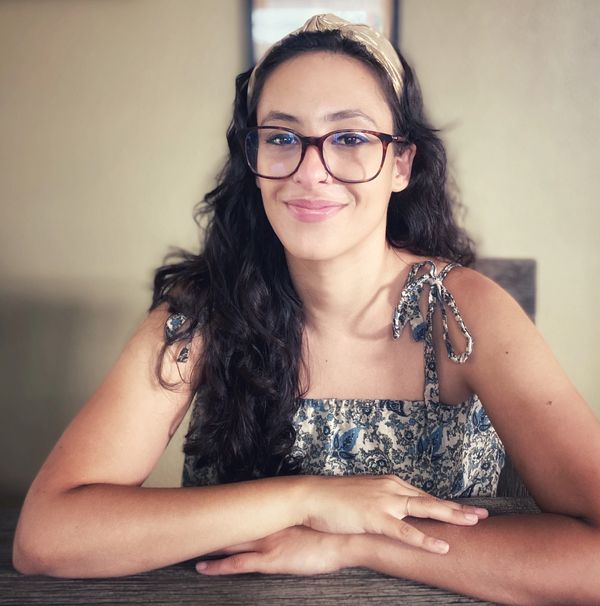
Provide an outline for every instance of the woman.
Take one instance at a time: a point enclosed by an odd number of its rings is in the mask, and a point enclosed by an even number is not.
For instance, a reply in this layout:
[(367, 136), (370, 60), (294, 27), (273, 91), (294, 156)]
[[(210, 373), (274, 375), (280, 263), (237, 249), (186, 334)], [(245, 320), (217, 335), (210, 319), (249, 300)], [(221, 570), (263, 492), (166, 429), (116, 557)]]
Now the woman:
[[(316, 17), (272, 48), (255, 69), (238, 76), (234, 117), (228, 133), (230, 157), (216, 188), (205, 199), (209, 219), (204, 250), (158, 270), (152, 309), (104, 382), (67, 429), (33, 483), (23, 508), (15, 539), (14, 564), (22, 572), (68, 576), (128, 575), (217, 551), (229, 557), (196, 565), (205, 575), (247, 572), (315, 574), (350, 566), (364, 566), (491, 600), (514, 603), (592, 603), (600, 594), (600, 428), (596, 420), (518, 305), (499, 287), (467, 267), (474, 259), (470, 241), (455, 223), (445, 185), (445, 155), (441, 143), (423, 117), (421, 98), (409, 67), (386, 40), (365, 26), (355, 26), (330, 15)], [(487, 519), (487, 511), (450, 502), (455, 496), (494, 495), (505, 446), (544, 514)], [(187, 443), (183, 489), (140, 488), (193, 401), (194, 410)]]

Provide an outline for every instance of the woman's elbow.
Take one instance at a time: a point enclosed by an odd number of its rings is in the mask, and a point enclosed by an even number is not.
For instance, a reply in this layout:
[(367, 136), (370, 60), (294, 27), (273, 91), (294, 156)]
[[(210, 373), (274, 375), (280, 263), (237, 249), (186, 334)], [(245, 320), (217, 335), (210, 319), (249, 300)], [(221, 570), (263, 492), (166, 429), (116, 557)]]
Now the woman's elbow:
[(15, 535), (12, 552), (12, 563), (14, 568), (20, 573), (26, 575), (50, 575), (49, 571), (51, 564), (51, 559), (43, 548), (41, 541), (37, 541), (27, 538), (27, 531), (21, 531)]
[(18, 523), (15, 534), (12, 551), (12, 565), (20, 574), (29, 575), (66, 576), (61, 571), (61, 554), (62, 550), (56, 542), (59, 537), (52, 537), (52, 534), (25, 520), (21, 519)]

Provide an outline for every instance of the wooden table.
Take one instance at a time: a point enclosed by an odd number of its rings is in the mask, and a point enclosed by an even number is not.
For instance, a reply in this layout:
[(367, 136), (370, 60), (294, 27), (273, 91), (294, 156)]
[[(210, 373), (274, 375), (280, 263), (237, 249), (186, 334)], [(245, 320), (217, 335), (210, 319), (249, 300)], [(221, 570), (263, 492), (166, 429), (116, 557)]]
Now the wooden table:
[[(186, 604), (217, 605), (263, 605), (308, 604), (312, 606), (350, 604), (396, 605), (401, 604), (490, 604), (410, 581), (387, 576), (363, 569), (347, 569), (331, 574), (309, 577), (251, 574), (228, 577), (205, 577), (195, 572), (194, 560), (151, 572), (124, 577), (104, 579), (59, 579), (37, 576), (25, 577), (16, 572), (11, 564), (11, 549), (18, 510), (0, 510), (0, 605), (28, 606), (41, 603), (47, 606), (113, 604), (144, 605), (182, 605)], [(537, 508), (532, 499), (503, 497), (490, 499), (470, 499), (465, 501), (475, 505), (487, 507), (492, 515), (537, 512)]]

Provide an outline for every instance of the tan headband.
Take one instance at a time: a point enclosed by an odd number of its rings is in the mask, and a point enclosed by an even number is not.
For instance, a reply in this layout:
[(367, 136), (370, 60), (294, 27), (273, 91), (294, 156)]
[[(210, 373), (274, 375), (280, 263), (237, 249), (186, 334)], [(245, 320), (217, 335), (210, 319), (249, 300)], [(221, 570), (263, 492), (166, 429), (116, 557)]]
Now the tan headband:
[(399, 98), (402, 94), (404, 71), (397, 53), (391, 43), (379, 32), (364, 24), (353, 24), (332, 14), (320, 14), (312, 17), (301, 27), (283, 38), (271, 46), (256, 65), (250, 77), (248, 84), (248, 102), (251, 98), (254, 90), (257, 70), (271, 51), (282, 44), (291, 36), (304, 32), (321, 32), (335, 30), (339, 31), (343, 37), (360, 43), (379, 64), (384, 68), (390, 79), (394, 89)]

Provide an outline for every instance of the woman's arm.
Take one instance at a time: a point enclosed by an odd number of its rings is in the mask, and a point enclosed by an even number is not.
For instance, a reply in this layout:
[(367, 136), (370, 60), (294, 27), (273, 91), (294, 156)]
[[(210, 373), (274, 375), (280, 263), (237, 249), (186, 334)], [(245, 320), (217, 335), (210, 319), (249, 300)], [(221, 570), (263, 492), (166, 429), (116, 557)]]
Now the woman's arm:
[(600, 530), (597, 526), (566, 516), (551, 513), (493, 517), (479, 523), (475, 528), (465, 529), (427, 521), (414, 521), (418, 528), (442, 537), (451, 544), (450, 551), (442, 557), (423, 553), (389, 539), (372, 535), (337, 535), (336, 539), (343, 551), (343, 566), (363, 566), (387, 574), (411, 579), (482, 599), (509, 604), (598, 604), (600, 600)]
[[(479, 522), (474, 528), (462, 528), (429, 520), (409, 520), (419, 529), (448, 541), (450, 552), (442, 556), (419, 551), (385, 537), (370, 534), (325, 536), (307, 531), (302, 536), (303, 558), (298, 559), (292, 536), (285, 532), (243, 547), (243, 553), (207, 564), (204, 574), (230, 574), (234, 572), (282, 572), (307, 574), (307, 561), (313, 574), (347, 566), (365, 566), (390, 575), (404, 577), (488, 600), (518, 604), (600, 604), (600, 423), (565, 375), (534, 326), (517, 305), (503, 290), (469, 269), (448, 275), (448, 285), (476, 341), (472, 358), (461, 368), (442, 361), (441, 373), (462, 372), (471, 391), (479, 394), (496, 428), (527, 487), (544, 513), (493, 517)], [(323, 553), (322, 562), (315, 557)]]
[(257, 541), (233, 546), (220, 552), (224, 559), (198, 562), (197, 571), (212, 576), (249, 573), (310, 575), (328, 573), (347, 567), (365, 567), (393, 576), (407, 578), (481, 599), (508, 604), (578, 604), (595, 605), (599, 603), (600, 589), (600, 573), (598, 561), (598, 530), (572, 518), (550, 514), (492, 517), (469, 529), (428, 521), (411, 520), (415, 525), (448, 541), (452, 547), (446, 555), (437, 555), (418, 550), (385, 537), (370, 534), (346, 535), (323, 533), (303, 527), (289, 528)]
[(479, 395), (515, 466), (543, 513), (539, 515), (493, 517), (468, 530), (424, 521), (415, 521), (416, 527), (443, 537), (451, 546), (447, 556), (434, 558), (378, 537), (352, 537), (352, 551), (364, 565), (380, 571), (411, 578), (489, 600), (512, 603), (600, 603), (600, 423), (566, 376), (536, 329), (511, 297), (489, 280), (468, 269), (448, 275), (447, 283), (475, 339), (474, 355), (461, 369), (471, 391)]
[[(223, 539), (238, 541), (240, 536), (263, 535), (296, 523), (297, 511), (289, 506), (298, 487), (281, 478), (262, 482), (197, 489), (162, 489), (141, 487), (168, 443), (188, 408), (191, 397), (187, 381), (175, 390), (162, 389), (154, 375), (157, 357), (162, 343), (166, 311), (160, 310), (151, 313), (131, 340), (103, 384), (70, 424), (44, 464), (28, 492), (17, 527), (13, 552), (13, 563), (20, 572), (66, 576), (112, 576), (147, 570), (186, 559), (220, 546)], [(177, 365), (168, 354), (164, 377), (171, 382), (180, 380), (180, 371), (189, 373), (192, 365)], [(230, 524), (231, 519), (239, 521), (239, 525)], [(244, 521), (251, 520), (252, 530)]]
[[(375, 477), (345, 478), (284, 477), (199, 488), (141, 488), (190, 405), (189, 375), (176, 391), (163, 388), (154, 375), (167, 313), (161, 309), (151, 313), (134, 336), (100, 388), (73, 420), (47, 459), (27, 494), (16, 531), (13, 553), (14, 566), (23, 573), (76, 577), (118, 576), (149, 570), (201, 555), (237, 543), (254, 540), (302, 523), (331, 532), (378, 532), (426, 549), (437, 550), (435, 541), (401, 519), (416, 514), (460, 524), (472, 524), (461, 507), (432, 499), (418, 499), (408, 511), (406, 498), (420, 493), (396, 478)], [(187, 366), (176, 364), (176, 354), (166, 357), (165, 380), (179, 382), (181, 372), (191, 372), (202, 345), (194, 341)]]

